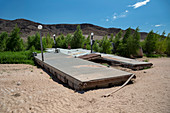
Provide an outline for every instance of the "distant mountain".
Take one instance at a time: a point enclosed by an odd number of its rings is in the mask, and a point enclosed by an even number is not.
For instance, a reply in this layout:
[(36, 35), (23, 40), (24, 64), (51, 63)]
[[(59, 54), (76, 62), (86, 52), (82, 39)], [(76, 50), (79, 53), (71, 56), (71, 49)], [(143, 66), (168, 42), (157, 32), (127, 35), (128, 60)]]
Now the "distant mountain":
[[(50, 33), (51, 37), (54, 34), (58, 35), (63, 34), (65, 35), (69, 33), (73, 34), (75, 31), (78, 24), (50, 24), (52, 25), (37, 23), (29, 20), (23, 19), (10, 20), (0, 19), (0, 33), (4, 31), (8, 32), (9, 34), (12, 31), (16, 24), (17, 24), (19, 28), (20, 28), (22, 33), (21, 36), (24, 40), (28, 38), (27, 37), (32, 35), (38, 32), (37, 26), (40, 24), (43, 25), (43, 29), (41, 30), (43, 35), (47, 35), (45, 34)], [(107, 35), (109, 36), (112, 32), (114, 35), (114, 36), (122, 29), (118, 28), (105, 28), (98, 26), (86, 23), (82, 24), (80, 24), (82, 30), (84, 35), (86, 36), (90, 34), (92, 32), (94, 32), (95, 35), (95, 39), (100, 39), (104, 36)], [(141, 32), (140, 31), (141, 37), (141, 39), (144, 39), (147, 35), (149, 33)], [(122, 30), (123, 32), (124, 34), (126, 30)], [(132, 29), (132, 32), (134, 32), (134, 29)]]

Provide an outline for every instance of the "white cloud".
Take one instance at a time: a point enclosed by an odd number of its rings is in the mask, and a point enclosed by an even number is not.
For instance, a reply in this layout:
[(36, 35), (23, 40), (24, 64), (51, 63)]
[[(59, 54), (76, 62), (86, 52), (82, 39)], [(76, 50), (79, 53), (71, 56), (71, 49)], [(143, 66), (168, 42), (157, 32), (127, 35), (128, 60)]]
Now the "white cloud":
[(148, 4), (146, 3), (150, 2), (150, 0), (146, 0), (142, 2), (137, 2), (137, 3), (133, 5), (129, 5), (128, 7), (133, 7), (135, 9), (142, 6)]
[(107, 17), (105, 21), (108, 22), (108, 21), (113, 22), (113, 21), (118, 19), (121, 18), (125, 18), (128, 14), (128, 12), (130, 11), (126, 10), (125, 11), (119, 14), (115, 13), (113, 13), (112, 17)]
[(118, 17), (114, 15), (113, 18), (114, 19), (116, 19)]
[(162, 25), (155, 25), (155, 27), (160, 27)]
[(113, 15), (113, 20), (115, 20), (119, 18), (125, 18), (126, 17), (128, 12), (130, 11), (126, 10), (125, 11), (119, 14), (115, 13)]
[(161, 24), (156, 24), (158, 25), (154, 25), (154, 27), (159, 27), (164, 25)]
[(157, 24), (155, 25), (150, 25), (153, 27), (162, 27), (167, 25), (161, 24)]

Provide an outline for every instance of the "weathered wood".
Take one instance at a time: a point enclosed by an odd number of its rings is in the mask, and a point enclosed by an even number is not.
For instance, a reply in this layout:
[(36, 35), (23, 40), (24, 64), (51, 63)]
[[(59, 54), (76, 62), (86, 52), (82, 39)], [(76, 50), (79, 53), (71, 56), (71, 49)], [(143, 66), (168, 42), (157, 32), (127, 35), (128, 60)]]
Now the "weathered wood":
[(88, 54), (86, 55), (80, 56), (77, 58), (79, 58), (86, 60), (91, 60), (100, 59), (101, 57), (101, 55), (99, 54)]

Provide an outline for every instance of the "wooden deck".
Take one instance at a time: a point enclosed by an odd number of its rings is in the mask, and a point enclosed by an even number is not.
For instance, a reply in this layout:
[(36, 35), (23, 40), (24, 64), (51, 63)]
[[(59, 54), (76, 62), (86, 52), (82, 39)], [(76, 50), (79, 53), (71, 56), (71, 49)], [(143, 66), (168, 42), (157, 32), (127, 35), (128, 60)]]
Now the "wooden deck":
[(153, 64), (148, 62), (144, 62), (138, 61), (134, 59), (127, 58), (114, 55), (105, 54), (101, 54), (101, 56), (103, 59), (104, 60), (108, 61), (114, 64), (119, 64), (123, 66), (134, 70), (138, 70), (146, 68), (150, 68)]
[(114, 85), (121, 84), (127, 80), (132, 74), (132, 73), (127, 72), (112, 68), (107, 67), (100, 64), (95, 63), (85, 60), (79, 58), (75, 58), (72, 56), (67, 55), (60, 53), (45, 53), (44, 56), (44, 62), (41, 61), (41, 54), (39, 54), (36, 56), (35, 57), (35, 61), (44, 68), (51, 73), (56, 76), (57, 76), (58, 79), (65, 83), (66, 83), (71, 87), (76, 90), (82, 90), (91, 89), (95, 88), (112, 86)]
[(150, 68), (153, 64), (148, 62), (144, 62), (138, 61), (137, 60), (123, 57), (109, 54), (98, 53), (94, 53), (92, 54), (91, 55), (90, 50), (80, 49), (72, 49), (70, 50), (66, 49), (62, 49), (60, 48), (61, 53), (62, 53), (76, 57), (82, 58), (83, 59), (90, 60), (99, 59), (104, 60), (108, 62), (111, 62), (109, 63), (113, 65), (117, 64), (122, 66), (128, 68), (135, 70), (145, 69), (146, 68)]

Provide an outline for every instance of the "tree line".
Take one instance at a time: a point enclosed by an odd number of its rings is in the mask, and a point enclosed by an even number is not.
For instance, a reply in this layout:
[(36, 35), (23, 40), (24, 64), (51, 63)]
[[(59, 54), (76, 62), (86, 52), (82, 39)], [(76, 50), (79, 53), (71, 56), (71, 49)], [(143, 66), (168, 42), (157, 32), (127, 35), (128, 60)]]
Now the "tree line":
[[(110, 54), (115, 54), (127, 57), (135, 57), (139, 54), (139, 50), (143, 49), (143, 52), (147, 54), (147, 55), (154, 54), (166, 54), (170, 57), (170, 33), (166, 36), (164, 36), (165, 32), (162, 33), (162, 35), (153, 32), (153, 30), (150, 31), (144, 41), (140, 41), (141, 37), (139, 31), (139, 30), (138, 26), (132, 34), (131, 28), (127, 29), (124, 35), (122, 31), (120, 30), (114, 37), (112, 33), (108, 39), (108, 36), (104, 36), (103, 39), (99, 40), (95, 40), (93, 43), (93, 51), (98, 52)], [(7, 32), (2, 32), (0, 35), (0, 51), (17, 51), (32, 50), (32, 51), (41, 49), (40, 42), (40, 35), (38, 32), (34, 35), (30, 36), (29, 35), (26, 42), (22, 41), (24, 40), (20, 37), (21, 33), (20, 30), (17, 25), (16, 25), (9, 35), (8, 34)], [(83, 35), (80, 25), (79, 26), (78, 24), (77, 29), (74, 33), (75, 34), (67, 34), (65, 37), (63, 34), (59, 35), (56, 39), (56, 44), (57, 48), (66, 48), (71, 47), (72, 49), (77, 48), (82, 48), (90, 50), (91, 49), (90, 40), (90, 34), (86, 39)], [(49, 33), (45, 36), (44, 35), (42, 39), (43, 45), (43, 49), (55, 47), (53, 37), (52, 39)]]

